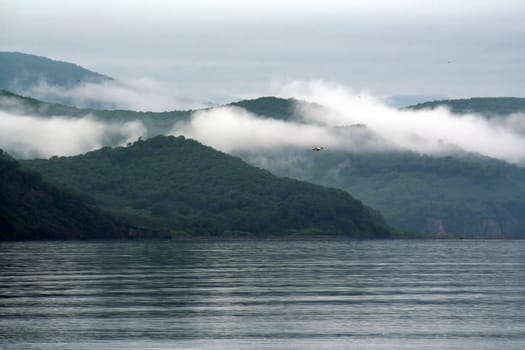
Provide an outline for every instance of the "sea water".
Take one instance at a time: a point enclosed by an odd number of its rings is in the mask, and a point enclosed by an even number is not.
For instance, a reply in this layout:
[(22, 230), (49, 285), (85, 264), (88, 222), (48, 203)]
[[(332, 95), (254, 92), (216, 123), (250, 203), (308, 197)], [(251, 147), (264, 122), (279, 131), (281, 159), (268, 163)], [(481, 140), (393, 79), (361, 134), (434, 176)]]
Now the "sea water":
[(285, 241), (273, 240), (207, 241), (190, 241), (17, 242), (0, 244), (0, 349), (90, 349), (521, 349), (525, 349), (525, 241), (443, 240), (401, 240), (367, 241), (335, 240)]

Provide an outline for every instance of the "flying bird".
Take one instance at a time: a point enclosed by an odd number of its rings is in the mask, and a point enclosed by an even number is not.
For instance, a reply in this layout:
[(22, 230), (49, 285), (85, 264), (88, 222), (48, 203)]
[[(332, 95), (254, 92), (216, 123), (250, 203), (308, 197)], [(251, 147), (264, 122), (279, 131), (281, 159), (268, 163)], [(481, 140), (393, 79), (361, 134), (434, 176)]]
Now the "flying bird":
[(317, 147), (313, 147), (312, 150), (313, 151), (320, 151), (324, 149), (324, 147), (320, 146), (315, 146)]

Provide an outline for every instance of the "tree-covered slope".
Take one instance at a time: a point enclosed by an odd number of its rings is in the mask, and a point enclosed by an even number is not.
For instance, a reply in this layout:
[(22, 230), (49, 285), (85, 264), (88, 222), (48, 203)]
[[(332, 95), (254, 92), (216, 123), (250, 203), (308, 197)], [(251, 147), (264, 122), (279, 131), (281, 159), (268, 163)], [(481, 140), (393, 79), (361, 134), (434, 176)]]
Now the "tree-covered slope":
[(390, 225), (410, 232), (443, 235), (487, 237), (525, 237), (525, 169), (504, 162), (480, 156), (466, 155), (459, 157), (435, 157), (407, 152), (364, 153), (336, 152), (326, 150), (318, 153), (289, 151), (261, 154), (241, 154), (243, 158), (256, 165), (260, 165), (280, 176), (288, 176), (328, 186), (344, 189), (363, 202), (380, 210)]
[(298, 115), (297, 109), (297, 105), (305, 102), (293, 99), (286, 99), (274, 97), (259, 97), (259, 98), (235, 102), (230, 104), (230, 106), (235, 106), (240, 107), (254, 114), (264, 117), (283, 120), (292, 120), (297, 119)]
[[(333, 152), (328, 149), (319, 153), (303, 152), (283, 147), (276, 152), (262, 150), (239, 154), (244, 160), (278, 174), (327, 186), (340, 188), (354, 195), (365, 203), (381, 210), (390, 224), (401, 229), (419, 233), (426, 233), (483, 236), (519, 236), (525, 234), (525, 225), (521, 216), (525, 196), (523, 170), (519, 167), (510, 165), (504, 162), (484, 157), (478, 157), (461, 152), (451, 157), (425, 156), (410, 152), (375, 153), (371, 152)], [(168, 133), (176, 122), (190, 120), (193, 111), (158, 113), (140, 113), (125, 111), (101, 111), (74, 109), (70, 107), (49, 104), (34, 100), (22, 98), (26, 113), (38, 113), (49, 116), (61, 108), (70, 108), (62, 114), (77, 115), (92, 115), (101, 120), (143, 120), (147, 128), (147, 137)], [(300, 109), (296, 108), (298, 100), (265, 97), (252, 100), (241, 101), (234, 104), (258, 115), (278, 119), (300, 121)], [(473, 99), (475, 107), (457, 109), (456, 112), (472, 111), (492, 117), (497, 113), (509, 113), (519, 111), (522, 99), (487, 99), (482, 103), (477, 103), (478, 99)], [(502, 103), (500, 107), (488, 107), (492, 103)], [(2, 105), (3, 98), (0, 93), (0, 109), (6, 109)], [(503, 107), (510, 100), (512, 108)]]
[(444, 100), (421, 103), (406, 108), (415, 110), (424, 109), (433, 109), (439, 107), (446, 107), (456, 114), (464, 114), (471, 113), (480, 114), (489, 117), (507, 115), (520, 112), (525, 113), (525, 98), (509, 97), (498, 97), (496, 98), (478, 98), (460, 99)]
[(49, 180), (70, 186), (95, 198), (101, 207), (137, 225), (168, 229), (174, 232), (209, 236), (250, 234), (258, 235), (313, 234), (334, 234), (355, 237), (388, 237), (390, 233), (381, 216), (344, 192), (290, 179), (279, 178), (266, 171), (255, 168), (240, 160), (188, 139), (160, 136), (144, 141), (138, 141), (128, 147), (106, 148), (80, 156), (28, 161), (23, 162), (26, 167), (39, 171)]
[(65, 62), (52, 60), (45, 57), (16, 52), (0, 52), (0, 88), (7, 89), (11, 91), (18, 92), (23, 91), (38, 83), (44, 82), (50, 85), (66, 87), (75, 85), (81, 82), (99, 82), (111, 80), (111, 78), (101, 74), (93, 72), (74, 64)]
[(18, 162), (0, 150), (0, 240), (59, 239), (95, 239), (143, 237), (166, 237), (165, 233), (155, 231), (133, 228), (118, 221), (103, 213), (87, 198), (45, 183), (38, 173), (21, 169)]

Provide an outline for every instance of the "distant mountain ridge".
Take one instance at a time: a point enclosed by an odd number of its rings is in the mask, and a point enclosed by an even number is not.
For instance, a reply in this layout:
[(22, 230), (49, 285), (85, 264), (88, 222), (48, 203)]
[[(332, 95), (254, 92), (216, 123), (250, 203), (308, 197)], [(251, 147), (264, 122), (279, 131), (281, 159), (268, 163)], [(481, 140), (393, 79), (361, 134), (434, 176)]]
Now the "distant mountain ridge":
[(51, 85), (66, 87), (70, 87), (82, 83), (97, 83), (112, 80), (112, 78), (108, 76), (88, 70), (80, 66), (67, 62), (52, 60), (46, 57), (16, 52), (0, 52), (0, 88), (19, 93), (23, 93), (33, 86), (42, 82)]
[(447, 107), (452, 113), (459, 114), (467, 114), (471, 113), (478, 114), (489, 117), (509, 115), (515, 113), (525, 113), (525, 98), (513, 97), (486, 97), (482, 98), (455, 99), (432, 101), (413, 105), (405, 108), (414, 110), (429, 109), (434, 109), (438, 107)]
[(429, 95), (395, 95), (393, 96), (389, 96), (382, 99), (388, 106), (396, 108), (402, 108), (430, 101), (445, 100), (449, 99), (445, 96)]
[(118, 120), (127, 120), (146, 119), (150, 117), (157, 119), (161, 119), (167, 116), (173, 116), (175, 121), (180, 118), (188, 118), (193, 110), (177, 110), (165, 112), (144, 112), (127, 110), (111, 109), (106, 109), (82, 108), (64, 104), (44, 101), (31, 97), (18, 94), (4, 89), (0, 89), (0, 110), (14, 114), (41, 117), (61, 116), (68, 117), (84, 117), (90, 115), (107, 121)]
[[(0, 89), (0, 111), (4, 111), (16, 114), (44, 117), (59, 116), (82, 117), (88, 115), (92, 115), (101, 119), (109, 121), (117, 119), (124, 120), (130, 120), (147, 118), (151, 117), (157, 119), (172, 116), (175, 121), (190, 118), (192, 112), (210, 110), (214, 107), (191, 110), (176, 110), (164, 112), (141, 112), (129, 110), (81, 108), (65, 104), (43, 101), (29, 96), (25, 96), (5, 89)], [(293, 120), (299, 118), (297, 107), (298, 104), (309, 105), (316, 105), (311, 103), (290, 98), (287, 99), (269, 96), (233, 102), (217, 107), (240, 107), (258, 116), (283, 120)]]
[[(50, 59), (46, 57), (18, 52), (0, 52), (0, 88), (18, 94), (24, 95), (30, 87), (41, 82), (51, 85), (69, 87), (84, 83), (98, 83), (115, 80), (107, 75), (94, 72), (72, 63)], [(407, 109), (431, 109), (441, 106), (449, 108), (452, 112), (457, 114), (476, 113), (487, 116), (504, 115), (525, 111), (525, 98), (513, 97), (493, 97), (458, 99), (445, 99), (407, 105), (411, 101), (415, 101), (423, 99), (429, 99), (436, 96), (413, 95), (415, 96), (392, 96), (389, 101), (393, 99), (402, 99), (392, 105), (400, 105)], [(231, 103), (229, 105), (242, 107), (258, 115), (285, 120), (294, 119), (297, 113), (295, 105), (301, 101), (290, 99), (285, 99), (268, 96)], [(61, 103), (68, 101), (55, 101)]]

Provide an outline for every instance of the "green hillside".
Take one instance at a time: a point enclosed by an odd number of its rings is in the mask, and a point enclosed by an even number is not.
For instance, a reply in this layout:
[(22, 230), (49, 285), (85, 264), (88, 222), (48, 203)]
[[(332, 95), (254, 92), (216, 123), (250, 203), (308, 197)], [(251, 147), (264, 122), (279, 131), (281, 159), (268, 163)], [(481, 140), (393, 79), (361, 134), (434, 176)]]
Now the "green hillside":
[(94, 72), (88, 70), (75, 64), (59, 61), (52, 60), (45, 57), (15, 52), (0, 52), (0, 88), (16, 92), (24, 91), (33, 85), (42, 82), (52, 85), (67, 87), (75, 85), (81, 82), (99, 82), (111, 80), (110, 77)]
[(378, 213), (366, 207), (343, 191), (323, 187), (290, 179), (278, 178), (266, 171), (252, 167), (240, 160), (188, 139), (160, 136), (144, 141), (138, 141), (125, 148), (106, 148), (80, 156), (54, 158), (47, 160), (23, 161), (24, 166), (42, 172), (45, 178), (60, 184), (65, 184), (94, 197), (100, 206), (134, 225), (168, 229), (177, 234), (186, 234), (210, 236), (237, 235), (333, 234), (354, 237), (388, 237), (391, 233)]
[(256, 99), (244, 100), (232, 103), (229, 105), (240, 107), (254, 114), (264, 117), (283, 120), (291, 120), (298, 119), (297, 104), (301, 103), (305, 104), (306, 102), (293, 99), (285, 99), (274, 97), (261, 97)]
[(61, 239), (88, 239), (166, 237), (166, 234), (160, 231), (155, 231), (133, 228), (120, 222), (101, 212), (87, 197), (78, 195), (43, 182), (41, 176), (37, 173), (21, 169), (18, 162), (0, 150), (0, 240)]
[[(390, 224), (404, 230), (420, 233), (480, 236), (523, 236), (525, 225), (521, 216), (525, 198), (523, 169), (494, 159), (472, 155), (461, 152), (452, 157), (440, 157), (426, 156), (409, 152), (375, 153), (332, 152), (328, 150), (315, 154), (283, 148), (274, 153), (267, 151), (237, 154), (253, 165), (263, 167), (276, 174), (342, 189), (354, 195), (368, 205), (381, 210)], [(100, 120), (113, 121), (143, 120), (148, 130), (147, 137), (167, 133), (176, 122), (190, 119), (193, 111), (185, 111), (161, 113), (141, 113), (126, 111), (95, 111), (45, 103), (4, 92), (0, 94), (0, 109), (9, 110), (9, 100), (18, 99), (16, 105), (23, 105), (27, 114), (38, 114), (48, 116), (59, 114), (82, 116), (90, 114)], [(256, 114), (283, 120), (300, 120), (294, 99), (264, 98), (242, 101), (233, 104)], [(476, 113), (493, 116), (494, 111), (509, 113), (518, 110), (521, 99), (487, 99), (465, 100), (484, 103), (475, 103)], [(490, 107), (492, 103), (506, 105), (506, 101), (516, 102), (513, 108), (501, 107)], [(423, 104), (411, 108), (421, 108), (430, 104)], [(467, 111), (459, 108), (456, 112)]]
[(390, 225), (406, 231), (446, 236), (506, 237), (525, 237), (525, 169), (498, 160), (472, 155), (464, 155), (460, 157), (435, 157), (406, 152), (376, 153), (357, 154), (349, 152), (333, 152), (326, 150), (318, 153), (289, 151), (275, 153), (241, 154), (243, 158), (255, 165), (264, 165), (267, 169), (280, 176), (288, 176), (328, 186), (340, 188), (348, 192), (365, 203), (381, 211)]
[(509, 97), (499, 97), (495, 98), (478, 98), (460, 99), (444, 100), (421, 103), (406, 108), (415, 110), (424, 109), (433, 109), (439, 107), (446, 107), (456, 114), (464, 114), (471, 113), (480, 114), (489, 117), (498, 116), (502, 116), (520, 112), (525, 112), (525, 98)]

